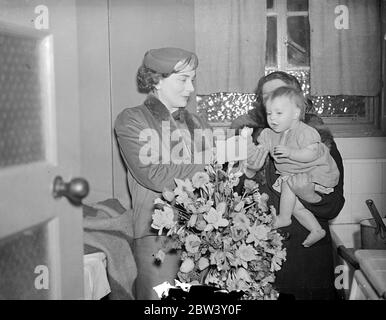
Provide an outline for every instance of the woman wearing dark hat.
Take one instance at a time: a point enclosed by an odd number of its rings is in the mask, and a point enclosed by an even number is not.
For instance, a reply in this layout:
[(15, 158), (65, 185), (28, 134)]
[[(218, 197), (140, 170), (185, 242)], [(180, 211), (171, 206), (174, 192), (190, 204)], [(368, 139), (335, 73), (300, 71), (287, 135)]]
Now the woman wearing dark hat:
[[(161, 264), (156, 264), (154, 256), (161, 247), (166, 237), (157, 235), (157, 231), (151, 228), (152, 215), (154, 211), (154, 200), (159, 197), (166, 187), (172, 191), (175, 187), (175, 178), (183, 179), (190, 178), (198, 171), (204, 171), (204, 164), (195, 164), (193, 155), (197, 149), (201, 151), (211, 149), (211, 142), (202, 147), (202, 139), (194, 142), (194, 129), (205, 129), (210, 127), (198, 117), (188, 112), (185, 108), (194, 89), (194, 82), (198, 60), (196, 54), (177, 48), (162, 48), (150, 50), (146, 53), (137, 74), (137, 80), (139, 91), (148, 93), (147, 97), (143, 104), (135, 107), (123, 110), (118, 116), (115, 123), (115, 130), (120, 151), (127, 168), (127, 174), (128, 184), (132, 201), (134, 232), (134, 253), (138, 271), (138, 275), (135, 285), (136, 299), (158, 299), (156, 293), (152, 288), (168, 280), (173, 286), (179, 266), (179, 257), (177, 253), (168, 253)], [(183, 156), (179, 157), (180, 153), (172, 150), (182, 151)]]
[[(318, 131), (324, 144), (330, 149), (330, 153), (337, 164), (340, 174), (339, 182), (332, 193), (327, 195), (316, 193), (306, 175), (299, 175), (290, 180), (290, 187), (306, 208), (314, 214), (322, 227), (326, 232), (326, 237), (313, 246), (308, 248), (302, 247), (302, 237), (306, 236), (307, 230), (294, 218), (292, 225), (279, 229), (290, 237), (284, 243), (287, 250), (287, 259), (283, 264), (282, 268), (276, 275), (275, 285), (279, 292), (290, 295), (300, 300), (311, 299), (322, 300), (335, 298), (333, 260), (331, 239), (328, 221), (336, 217), (343, 207), (345, 200), (343, 194), (343, 165), (341, 156), (334, 141), (332, 134), (317, 115), (306, 113), (304, 122), (313, 127)], [(245, 126), (254, 128), (252, 135), (253, 139), (257, 144), (257, 138), (263, 128), (267, 127), (265, 109), (262, 102), (264, 98), (276, 89), (283, 86), (289, 86), (301, 90), (300, 84), (295, 77), (279, 70), (261, 78), (256, 91), (258, 98), (254, 108), (247, 115), (241, 116), (233, 122), (231, 128), (240, 129)], [(248, 172), (250, 178), (257, 181), (261, 186), (261, 190), (269, 195), (271, 203), (278, 209), (280, 195), (272, 187), (277, 176), (273, 161), (267, 157), (267, 152), (259, 152), (258, 148), (256, 154), (252, 155), (248, 162), (250, 166)], [(243, 184), (242, 180), (239, 186)]]

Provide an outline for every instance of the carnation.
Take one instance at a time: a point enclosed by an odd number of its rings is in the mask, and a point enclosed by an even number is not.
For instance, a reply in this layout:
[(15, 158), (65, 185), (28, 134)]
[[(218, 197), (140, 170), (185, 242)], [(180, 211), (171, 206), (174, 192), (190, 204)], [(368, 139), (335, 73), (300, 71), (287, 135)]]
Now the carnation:
[(233, 226), (230, 228), (231, 232), (232, 239), (236, 242), (240, 241), (241, 240), (245, 237), (245, 230), (242, 228), (238, 226)]
[(185, 245), (187, 252), (191, 253), (195, 253), (198, 252), (201, 241), (199, 237), (197, 235), (191, 234), (187, 236), (185, 240)]
[(192, 179), (192, 183), (195, 188), (202, 188), (207, 184), (209, 183), (209, 177), (207, 173), (203, 172), (198, 172), (196, 173), (195, 173)]
[(152, 228), (157, 229), (159, 230), (158, 234), (161, 235), (163, 230), (163, 228), (170, 229), (174, 226), (175, 223), (174, 218), (174, 213), (172, 208), (168, 207), (164, 207), (163, 210), (156, 209), (154, 214), (152, 215), (153, 221), (151, 225)]

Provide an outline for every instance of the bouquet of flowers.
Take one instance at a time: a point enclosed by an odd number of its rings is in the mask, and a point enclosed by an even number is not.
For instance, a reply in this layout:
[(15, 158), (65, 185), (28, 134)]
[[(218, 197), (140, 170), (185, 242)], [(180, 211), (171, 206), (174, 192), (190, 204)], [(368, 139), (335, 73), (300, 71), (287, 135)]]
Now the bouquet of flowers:
[(205, 172), (198, 172), (190, 179), (183, 180), (175, 179), (177, 186), (174, 191), (168, 190), (164, 191), (161, 198), (155, 199), (155, 209), (152, 222), (152, 228), (157, 229), (160, 236), (166, 230), (167, 240), (163, 248), (155, 254), (155, 258), (162, 262), (168, 250), (181, 249), (181, 258), (182, 262), (177, 276), (182, 283), (213, 285), (228, 291), (244, 291), (243, 299), (274, 299), (278, 297), (278, 293), (272, 285), (275, 279), (274, 272), (279, 270), (286, 256), (286, 251), (282, 244), (283, 237), (273, 227), (274, 206), (267, 206), (268, 195), (259, 191), (259, 185), (251, 180), (245, 180), (243, 194), (234, 193), (234, 187), (238, 185), (242, 172), (234, 169), (231, 162), (225, 171), (220, 164), (212, 163), (206, 167)]

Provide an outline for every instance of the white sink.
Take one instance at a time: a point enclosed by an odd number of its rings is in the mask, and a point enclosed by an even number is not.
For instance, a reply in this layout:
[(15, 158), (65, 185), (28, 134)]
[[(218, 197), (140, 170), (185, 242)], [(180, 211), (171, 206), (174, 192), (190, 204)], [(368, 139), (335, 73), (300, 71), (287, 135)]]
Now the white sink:
[[(342, 225), (340, 229), (335, 226), (330, 226), (333, 248), (333, 252), (335, 268), (335, 286), (339, 293), (340, 299), (353, 300), (377, 300), (386, 298), (386, 294), (382, 291), (385, 284), (381, 281), (386, 281), (386, 250), (362, 250), (360, 247), (360, 224), (356, 225)], [(370, 264), (370, 257), (373, 253), (377, 258)], [(345, 231), (344, 227), (350, 232), (345, 232), (338, 233), (337, 231), (341, 230)], [(363, 265), (365, 260), (367, 260), (367, 265)], [(382, 259), (378, 258), (381, 254)], [(374, 272), (371, 271), (373, 268)]]

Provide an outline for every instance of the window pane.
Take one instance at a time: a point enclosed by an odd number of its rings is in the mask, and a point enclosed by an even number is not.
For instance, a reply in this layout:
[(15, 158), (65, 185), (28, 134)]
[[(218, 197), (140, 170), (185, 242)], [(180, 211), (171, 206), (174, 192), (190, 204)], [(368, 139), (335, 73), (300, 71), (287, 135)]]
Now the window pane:
[[(50, 250), (48, 245), (49, 229), (47, 222), (17, 233), (6, 238), (0, 240), (0, 299), (3, 300), (42, 300), (52, 299), (54, 292), (54, 287), (49, 285), (47, 289), (39, 290), (35, 286), (36, 280), (38, 276), (34, 271), (38, 265), (43, 265), (47, 266), (51, 272), (52, 265), (50, 258)], [(51, 282), (54, 274), (50, 272), (47, 280), (47, 284)], [(17, 276), (14, 275), (17, 271)]]
[(273, 0), (267, 0), (267, 9), (273, 9)]
[(308, 16), (295, 16), (291, 17), (288, 17), (287, 22), (288, 31), (287, 54), (287, 62), (290, 67), (305, 66), (309, 66), (310, 54), (310, 30)]
[(287, 0), (287, 10), (290, 11), (308, 11), (308, 0)]
[(267, 30), (266, 51), (266, 66), (268, 67), (272, 67), (277, 66), (277, 18), (275, 17), (267, 17)]
[(0, 168), (22, 164), (26, 164), (39, 161), (45, 159), (45, 150), (43, 130), (43, 111), (42, 107), (43, 103), (41, 92), (41, 71), (39, 63), (40, 58), (39, 44), (39, 40), (26, 36), (5, 33), (0, 33)]

